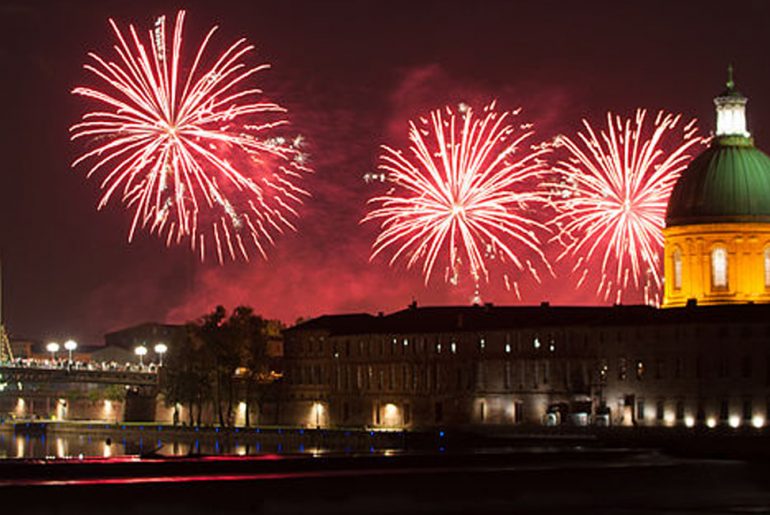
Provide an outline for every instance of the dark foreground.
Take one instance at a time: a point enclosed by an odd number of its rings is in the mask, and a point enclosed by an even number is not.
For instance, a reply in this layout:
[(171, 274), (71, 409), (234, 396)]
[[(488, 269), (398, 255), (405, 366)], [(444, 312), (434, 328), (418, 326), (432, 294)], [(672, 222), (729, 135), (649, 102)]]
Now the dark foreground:
[(506, 449), (475, 453), (467, 451), (386, 455), (263, 456), (257, 457), (126, 458), (118, 460), (73, 460), (0, 462), (0, 492), (17, 513), (100, 514), (308, 514), (426, 514), (430, 513), (469, 514), (567, 513), (574, 514), (691, 514), (770, 513), (770, 463), (764, 460), (698, 459), (646, 450), (580, 448), (579, 446)]

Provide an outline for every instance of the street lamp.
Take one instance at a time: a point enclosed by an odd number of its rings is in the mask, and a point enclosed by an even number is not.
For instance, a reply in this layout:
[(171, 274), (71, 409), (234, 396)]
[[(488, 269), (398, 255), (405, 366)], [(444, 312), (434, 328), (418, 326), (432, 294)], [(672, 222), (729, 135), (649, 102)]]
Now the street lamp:
[(68, 351), (69, 355), (69, 362), (72, 363), (73, 359), (72, 360), (72, 355), (73, 351), (77, 349), (78, 343), (71, 339), (64, 343), (64, 348)]
[(161, 342), (162, 343), (158, 343), (154, 346), (154, 350), (159, 356), (159, 366), (163, 366), (163, 355), (167, 352), (168, 348), (167, 345)]
[(55, 363), (56, 359), (56, 354), (59, 350), (60, 349), (60, 345), (56, 342), (51, 342), (46, 345), (46, 350), (51, 353), (52, 364), (53, 363)]
[(139, 358), (141, 368), (142, 366), (143, 368), (143, 357), (147, 354), (148, 350), (146, 349), (148, 348), (143, 345), (142, 345), (135, 347), (134, 352)]

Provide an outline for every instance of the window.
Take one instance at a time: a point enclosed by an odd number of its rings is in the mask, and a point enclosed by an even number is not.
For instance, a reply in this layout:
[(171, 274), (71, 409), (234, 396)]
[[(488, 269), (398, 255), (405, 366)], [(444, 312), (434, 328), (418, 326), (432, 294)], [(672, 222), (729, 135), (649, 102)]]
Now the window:
[(770, 288), (770, 246), (764, 249), (764, 283), (766, 288)]
[(659, 380), (664, 378), (664, 361), (661, 359), (657, 359), (655, 363), (655, 379)]
[(752, 401), (750, 400), (744, 400), (743, 405), (743, 419), (746, 421), (750, 421), (752, 418), (753, 414), (753, 410)]
[(524, 406), (523, 402), (517, 401), (514, 404), (514, 422), (518, 424), (523, 422), (524, 418)]
[[(673, 285), (675, 290), (681, 290), (682, 286), (682, 257), (680, 249), (676, 248), (673, 253), (673, 264), (674, 278)], [(766, 260), (767, 263), (767, 257)]]
[(723, 399), (720, 404), (720, 412), (719, 417), (721, 421), (725, 421), (728, 419), (729, 413), (729, 402), (727, 399)]
[(664, 401), (662, 400), (658, 400), (656, 404), (656, 420), (661, 421), (664, 419)]
[(645, 404), (644, 399), (638, 399), (637, 402), (637, 412), (636, 416), (637, 420), (644, 420), (645, 416)]
[(728, 260), (727, 251), (724, 247), (717, 247), (712, 250), (711, 257), (712, 279), (712, 287), (715, 289), (727, 289), (727, 258)]
[(480, 420), (483, 422), (485, 419), (485, 402), (481, 401), (483, 402), (480, 402), (479, 411)]
[(644, 376), (645, 372), (645, 369), (643, 361), (639, 360), (636, 363), (636, 374), (637, 380), (642, 380)]
[(618, 367), (618, 379), (619, 381), (623, 381), (626, 379), (627, 375), (627, 362), (626, 358), (619, 358)]
[(675, 412), (676, 420), (681, 422), (684, 418), (685, 411), (684, 406), (684, 402), (680, 400), (676, 402)]

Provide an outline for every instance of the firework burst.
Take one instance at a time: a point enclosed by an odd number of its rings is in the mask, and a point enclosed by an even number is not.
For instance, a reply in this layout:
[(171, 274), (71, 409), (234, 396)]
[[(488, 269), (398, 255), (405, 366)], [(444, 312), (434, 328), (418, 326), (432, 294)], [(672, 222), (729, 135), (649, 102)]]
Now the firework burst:
[(132, 24), (125, 35), (113, 20), (109, 20), (117, 40), (115, 61), (90, 53), (91, 63), (83, 67), (97, 77), (105, 88), (77, 87), (72, 93), (99, 103), (100, 109), (84, 114), (81, 121), (71, 128), (72, 139), (87, 139), (91, 145), (72, 165), (89, 162), (88, 178), (100, 173), (103, 194), (99, 203), (100, 210), (116, 195), (133, 214), (128, 237), (130, 242), (139, 227), (163, 237), (168, 245), (188, 239), (192, 249), (203, 259), (213, 247), (221, 264), (225, 258), (249, 260), (248, 248), (255, 248), (265, 258), (265, 243), (272, 244), (276, 235), (294, 227), (290, 220), (297, 215), (296, 207), (307, 193), (295, 185), (306, 169), (300, 138), (289, 139), (273, 133), (276, 128), (285, 124), (285, 110), (275, 103), (260, 101), (262, 92), (251, 84), (255, 75), (270, 65), (249, 66), (242, 61), (255, 48), (242, 38), (213, 59), (206, 56), (207, 47), (218, 27), (210, 29), (190, 63), (182, 60), (182, 37), (185, 12), (178, 12), (170, 42), (167, 37), (165, 16), (157, 19), (146, 47)]
[[(550, 150), (544, 146), (531, 147), (528, 142), (532, 135), (531, 125), (515, 124), (514, 120), (519, 111), (499, 113), (492, 102), (477, 116), (468, 106), (461, 105), (457, 113), (449, 107), (431, 112), (429, 118), (421, 118), (418, 123), (410, 122), (409, 139), (409, 153), (383, 146), (379, 167), (393, 187), (385, 194), (369, 200), (375, 206), (362, 221), (379, 221), (381, 231), (373, 245), (372, 258), (391, 249), (390, 265), (402, 258), (408, 269), (420, 263), (426, 286), (439, 262), (444, 263), (445, 279), (455, 284), (466, 270), (477, 284), (481, 278), (489, 281), (488, 260), (510, 261), (516, 268), (537, 276), (536, 267), (514, 247), (518, 245), (547, 265), (537, 232), (545, 227), (531, 217), (531, 208), (546, 200), (536, 183), (547, 168), (543, 156)], [(507, 288), (519, 289), (506, 273), (504, 278)]]
[(558, 180), (545, 184), (551, 190), (553, 204), (558, 213), (552, 222), (557, 229), (558, 239), (566, 246), (558, 259), (568, 256), (576, 260), (573, 272), (579, 272), (578, 288), (584, 283), (595, 260), (600, 260), (601, 277), (596, 291), (607, 300), (614, 293), (616, 302), (620, 302), (624, 291), (632, 285), (635, 289), (643, 288), (645, 303), (657, 304), (661, 285), (660, 260), (665, 213), (671, 191), (679, 176), (691, 159), (690, 150), (706, 141), (698, 135), (695, 118), (685, 125), (681, 120), (682, 116), (659, 111), (652, 125), (645, 125), (647, 111), (639, 109), (634, 117), (626, 119), (607, 113), (607, 127), (598, 132), (584, 119), (584, 132), (578, 132), (577, 142), (563, 135), (556, 139), (555, 146), (563, 148), (567, 155), (553, 167)]

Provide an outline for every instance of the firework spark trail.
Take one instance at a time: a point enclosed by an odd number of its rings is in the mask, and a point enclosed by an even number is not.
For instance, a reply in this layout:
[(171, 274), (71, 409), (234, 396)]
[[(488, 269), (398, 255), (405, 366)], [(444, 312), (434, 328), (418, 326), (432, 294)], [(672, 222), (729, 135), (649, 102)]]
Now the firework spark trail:
[(262, 91), (250, 86), (253, 76), (270, 65), (248, 66), (242, 61), (254, 48), (241, 38), (212, 60), (210, 68), (204, 65), (207, 47), (218, 27), (209, 30), (190, 65), (182, 61), (182, 39), (185, 11), (178, 11), (170, 44), (167, 38), (165, 17), (159, 17), (149, 35), (149, 53), (132, 24), (125, 35), (113, 20), (109, 22), (119, 43), (113, 47), (118, 57), (112, 62), (90, 52), (91, 63), (83, 67), (100, 79), (107, 88), (77, 87), (72, 93), (101, 103), (101, 109), (84, 114), (80, 123), (71, 126), (72, 139), (88, 139), (94, 146), (74, 161), (73, 167), (90, 162), (87, 178), (102, 172), (100, 210), (117, 194), (133, 215), (128, 237), (130, 242), (140, 227), (164, 237), (168, 246), (188, 238), (192, 249), (204, 259), (207, 247), (214, 250), (221, 264), (225, 258), (249, 260), (248, 247), (254, 247), (265, 258), (265, 242), (272, 244), (276, 235), (294, 227), (288, 218), (298, 216), (295, 208), (308, 193), (295, 184), (307, 169), (300, 136), (287, 143), (283, 138), (269, 136), (272, 130), (286, 124), (285, 109), (274, 103), (259, 101)]
[(545, 146), (532, 147), (527, 143), (534, 131), (513, 126), (517, 112), (497, 112), (493, 101), (477, 117), (471, 108), (461, 104), (458, 114), (450, 108), (436, 110), (418, 123), (410, 122), (409, 139), (411, 143), (408, 154), (384, 145), (379, 169), (386, 173), (392, 188), (386, 194), (369, 200), (375, 206), (362, 221), (379, 221), (381, 230), (373, 245), (371, 260), (388, 250), (393, 250), (390, 265), (403, 258), (408, 269), (420, 263), (426, 286), (439, 260), (446, 262), (445, 279), (457, 285), (461, 268), (466, 267), (477, 285), (481, 277), (489, 281), (487, 258), (507, 259), (521, 272), (535, 269), (521, 256), (517, 245), (538, 256), (550, 272), (537, 232), (548, 229), (530, 216), (530, 209), (548, 200), (538, 186), (546, 169), (544, 155), (551, 150)]
[[(644, 286), (645, 302), (655, 303), (661, 286), (659, 263), (663, 244), (662, 231), (669, 195), (679, 176), (691, 159), (690, 151), (707, 140), (697, 134), (696, 119), (681, 127), (681, 116), (660, 111), (650, 129), (645, 124), (647, 110), (638, 109), (634, 118), (625, 119), (608, 112), (606, 128), (597, 133), (587, 120), (582, 120), (586, 132), (578, 132), (578, 142), (562, 135), (556, 139), (555, 146), (564, 148), (569, 156), (553, 166), (558, 181), (543, 184), (553, 193), (552, 201), (559, 214), (551, 222), (557, 229), (557, 238), (566, 246), (557, 261), (569, 255), (577, 260), (572, 272), (582, 269), (578, 287), (585, 282), (592, 259), (601, 255), (601, 278), (596, 291), (606, 299), (614, 292), (616, 302), (620, 302), (623, 292), (631, 284), (638, 289), (643, 276), (647, 275)], [(681, 133), (675, 132), (679, 125)]]

